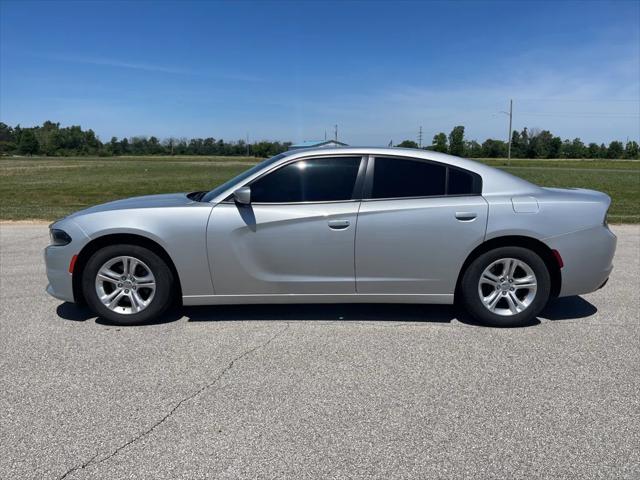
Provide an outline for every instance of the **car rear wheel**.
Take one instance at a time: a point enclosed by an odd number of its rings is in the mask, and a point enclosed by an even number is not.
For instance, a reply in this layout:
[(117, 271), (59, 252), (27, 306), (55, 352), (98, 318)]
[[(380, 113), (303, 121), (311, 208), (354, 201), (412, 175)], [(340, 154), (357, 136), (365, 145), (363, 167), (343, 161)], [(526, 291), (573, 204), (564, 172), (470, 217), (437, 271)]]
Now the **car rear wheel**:
[(150, 250), (140, 246), (122, 244), (103, 248), (94, 253), (88, 261), (83, 273), (82, 284), (84, 296), (89, 306), (102, 318), (119, 325), (135, 325), (145, 323), (158, 317), (170, 306), (173, 296), (173, 279), (171, 271), (163, 260), (156, 254)]
[(520, 247), (501, 247), (482, 254), (472, 262), (464, 274), (461, 285), (462, 303), (470, 314), (483, 323), (494, 326), (507, 327), (523, 326), (531, 323), (548, 302), (551, 284), (549, 272), (543, 260), (533, 251)]

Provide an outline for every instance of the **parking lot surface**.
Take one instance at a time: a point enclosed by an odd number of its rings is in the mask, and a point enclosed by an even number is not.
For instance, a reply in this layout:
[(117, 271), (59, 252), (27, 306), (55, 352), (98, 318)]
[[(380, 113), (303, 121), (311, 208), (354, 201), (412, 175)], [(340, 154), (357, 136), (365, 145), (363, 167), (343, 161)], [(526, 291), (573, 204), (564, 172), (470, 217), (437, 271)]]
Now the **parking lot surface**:
[(139, 327), (115, 327), (95, 318), (85, 309), (47, 297), (42, 251), (48, 241), (46, 225), (0, 224), (0, 446), (0, 479), (244, 478), (497, 478), (520, 479), (545, 478), (640, 478), (640, 259), (640, 226), (612, 227), (619, 238), (614, 271), (606, 288), (587, 296), (555, 300), (534, 325), (518, 329), (499, 329), (476, 326), (452, 307), (397, 305), (332, 305), (191, 307), (175, 312), (158, 324)]

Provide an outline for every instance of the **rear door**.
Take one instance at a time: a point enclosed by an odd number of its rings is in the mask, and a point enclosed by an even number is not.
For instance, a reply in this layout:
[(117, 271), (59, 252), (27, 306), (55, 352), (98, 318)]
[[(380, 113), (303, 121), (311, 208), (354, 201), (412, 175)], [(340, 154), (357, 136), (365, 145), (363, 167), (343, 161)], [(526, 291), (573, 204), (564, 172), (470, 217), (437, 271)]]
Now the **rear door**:
[(481, 196), (481, 179), (476, 174), (442, 164), (420, 159), (381, 156), (369, 159), (365, 192), (359, 213), (356, 240), (356, 284), (358, 293), (375, 294), (452, 294), (461, 267), (468, 254), (484, 240), (489, 205)]
[(302, 294), (355, 294), (354, 248), (357, 213), (364, 179), (365, 161), (361, 156), (326, 156), (297, 160), (280, 167), (251, 182), (251, 205), (239, 205), (230, 200), (214, 207), (208, 226), (208, 249), (215, 293), (221, 295)]

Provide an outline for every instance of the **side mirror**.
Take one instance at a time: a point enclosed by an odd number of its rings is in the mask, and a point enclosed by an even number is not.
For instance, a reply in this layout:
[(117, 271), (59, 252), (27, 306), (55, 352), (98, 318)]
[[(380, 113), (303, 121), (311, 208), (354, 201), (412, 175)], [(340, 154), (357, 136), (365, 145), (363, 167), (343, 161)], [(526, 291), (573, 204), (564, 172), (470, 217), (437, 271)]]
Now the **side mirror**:
[(234, 199), (238, 204), (247, 205), (251, 203), (251, 188), (248, 186), (244, 186), (234, 191), (233, 194)]

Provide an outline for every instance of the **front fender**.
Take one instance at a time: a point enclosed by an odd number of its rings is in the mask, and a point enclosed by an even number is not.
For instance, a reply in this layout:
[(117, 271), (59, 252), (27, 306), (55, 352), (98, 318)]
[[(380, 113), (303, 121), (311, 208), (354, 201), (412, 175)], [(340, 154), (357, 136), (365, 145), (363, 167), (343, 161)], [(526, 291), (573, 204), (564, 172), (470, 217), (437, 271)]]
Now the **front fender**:
[(210, 204), (193, 203), (185, 206), (157, 208), (147, 208), (96, 212), (85, 215), (78, 216), (73, 219), (87, 234), (91, 241), (110, 235), (121, 234), (135, 235), (153, 241), (164, 249), (174, 263), (181, 285), (183, 295), (210, 295), (214, 293), (207, 256), (206, 237), (206, 228), (211, 208)]

